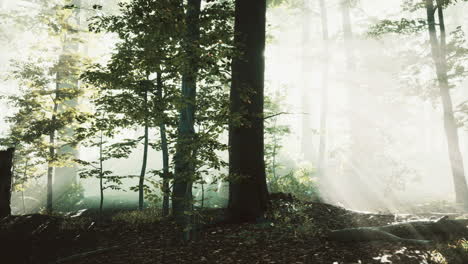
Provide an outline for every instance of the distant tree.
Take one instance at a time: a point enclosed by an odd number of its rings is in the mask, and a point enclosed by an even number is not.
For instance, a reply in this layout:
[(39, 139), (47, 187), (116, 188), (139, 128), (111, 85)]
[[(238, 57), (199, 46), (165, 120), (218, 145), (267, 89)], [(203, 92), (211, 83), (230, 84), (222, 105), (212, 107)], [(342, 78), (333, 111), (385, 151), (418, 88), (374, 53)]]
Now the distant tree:
[(106, 114), (98, 110), (92, 118), (92, 122), (85, 128), (80, 129), (75, 132), (82, 137), (86, 146), (99, 149), (97, 161), (77, 160), (75, 161), (85, 167), (79, 172), (80, 178), (97, 178), (99, 181), (99, 188), (100, 198), (99, 209), (100, 215), (102, 215), (104, 200), (104, 192), (106, 189), (119, 190), (121, 189), (122, 179), (126, 176), (116, 176), (112, 171), (105, 169), (105, 162), (111, 159), (128, 158), (129, 151), (133, 146), (132, 144), (128, 145), (121, 144), (109, 145), (105, 138), (112, 138), (116, 132), (115, 122), (113, 122), (113, 115), (106, 116)]
[(321, 93), (321, 101), (320, 124), (320, 139), (318, 155), (318, 169), (319, 177), (325, 177), (326, 162), (327, 150), (327, 137), (328, 133), (327, 129), (328, 109), (328, 92), (329, 60), (329, 39), (328, 18), (326, 2), (323, 0), (319, 0), (320, 8), (322, 28), (323, 44), (323, 59)]
[(312, 0), (302, 0), (302, 45), (302, 83), (301, 99), (302, 109), (302, 118), (301, 145), (304, 158), (307, 162), (313, 162), (314, 152), (313, 142), (312, 138), (313, 132), (311, 128), (311, 119), (312, 113), (309, 113), (311, 108), (311, 81), (308, 77), (310, 76), (311, 32), (312, 4)]
[(48, 163), (47, 182), (47, 210), (52, 212), (52, 184), (55, 167), (70, 166), (73, 162), (73, 156), (66, 153), (57, 154), (57, 149), (65, 146), (76, 147), (78, 143), (77, 137), (59, 132), (65, 128), (76, 127), (84, 123), (87, 118), (87, 114), (72, 106), (67, 105), (63, 102), (75, 99), (82, 95), (84, 91), (75, 87), (61, 87), (56, 81), (58, 76), (63, 74), (79, 76), (78, 58), (70, 55), (60, 57), (59, 61), (50, 63), (50, 61), (36, 61), (22, 62), (15, 64), (15, 69), (12, 73), (12, 78), (18, 80), (21, 86), (21, 94), (7, 97), (11, 105), (19, 110), (6, 120), (13, 124), (9, 135), (11, 143), (20, 144), (27, 144), (34, 148), (37, 155)]
[(278, 93), (272, 96), (267, 96), (265, 100), (265, 157), (267, 177), (270, 191), (278, 191), (277, 185), (280, 177), (278, 170), (280, 168), (280, 164), (278, 160), (279, 154), (283, 146), (281, 141), (285, 138), (284, 137), (290, 134), (290, 126), (278, 124), (278, 120), (281, 110), (284, 97)]
[[(165, 127), (172, 121), (166, 113), (173, 110), (175, 95), (171, 94), (173, 86), (164, 86), (164, 80), (173, 78), (174, 65), (170, 61), (170, 57), (174, 56), (175, 46), (178, 40), (178, 22), (174, 23), (180, 15), (175, 8), (178, 4), (166, 2), (157, 2), (143, 0), (121, 5), (121, 15), (94, 18), (90, 26), (93, 32), (105, 31), (117, 33), (123, 40), (117, 46), (112, 58), (106, 67), (97, 66), (89, 69), (85, 77), (86, 81), (98, 87), (103, 91), (103, 95), (96, 102), (105, 112), (115, 114), (120, 127), (143, 127), (144, 135), (135, 141), (143, 141), (143, 157), (137, 190), (139, 195), (138, 205), (141, 210), (144, 204), (145, 176), (147, 171), (148, 155), (150, 144), (149, 136), (150, 128), (157, 127), (161, 128), (162, 141), (167, 142)], [(146, 4), (151, 7), (143, 12), (157, 11), (153, 17), (143, 17), (139, 15)], [(164, 150), (163, 163), (169, 159), (169, 152)], [(142, 25), (137, 28), (133, 25)], [(175, 12), (164, 12), (170, 10)], [(153, 74), (157, 75), (155, 80)], [(145, 32), (150, 34), (141, 34)]]
[(255, 221), (263, 216), (268, 206), (268, 194), (266, 178), (264, 155), (264, 79), (265, 61), (263, 55), (265, 49), (266, 29), (266, 1), (235, 0), (235, 27), (234, 40), (236, 52), (232, 62), (232, 81), (230, 97), (230, 107), (231, 117), (229, 131), (229, 192), (228, 217), (235, 221)]
[[(230, 1), (212, 1), (199, 11), (198, 17), (200, 26), (203, 30), (196, 42), (187, 41), (187, 29), (193, 25), (186, 23), (186, 11), (178, 1), (156, 1), (143, 0), (121, 5), (121, 15), (102, 17), (97, 17), (91, 25), (93, 31), (103, 30), (117, 33), (120, 40), (110, 61), (105, 67), (97, 66), (86, 74), (87, 81), (109, 92), (108, 99), (103, 99), (102, 103), (109, 106), (105, 111), (117, 113), (122, 122), (137, 125), (145, 124), (144, 116), (148, 116), (149, 127), (159, 127), (161, 138), (158, 144), (148, 144), (163, 153), (163, 169), (156, 173), (160, 175), (163, 181), (163, 213), (168, 213), (170, 179), (175, 177), (174, 186), (187, 183), (188, 188), (180, 188), (178, 194), (173, 193), (173, 199), (190, 198), (183, 208), (178, 208), (178, 201), (172, 200), (177, 212), (185, 220), (186, 210), (191, 208), (192, 200), (191, 195), (185, 195), (186, 190), (191, 193), (192, 182), (199, 181), (208, 168), (220, 169), (224, 164), (216, 152), (227, 148), (220, 141), (219, 136), (226, 129), (227, 109), (226, 88), (229, 78), (229, 62), (228, 57), (231, 53), (232, 25), (229, 21), (232, 9)], [(123, 90), (126, 98), (137, 98), (138, 92), (148, 91), (147, 110), (140, 112), (140, 106), (145, 104), (145, 100), (131, 100), (123, 101)], [(195, 137), (187, 141), (181, 139), (181, 123), (186, 129), (187, 121), (194, 126), (189, 137)], [(173, 177), (170, 168), (174, 165), (181, 166)], [(182, 91), (177, 86), (181, 81), (184, 85)], [(195, 74), (191, 66), (198, 65)], [(170, 164), (170, 156), (174, 157), (174, 162)], [(194, 90), (197, 85), (196, 100)], [(191, 168), (184, 169), (189, 163)]]
[(463, 160), (461, 152), (458, 131), (458, 127), (454, 113), (454, 108), (450, 91), (455, 81), (466, 76), (466, 72), (461, 62), (467, 58), (467, 49), (459, 45), (464, 44), (461, 28), (452, 33), (452, 41), (448, 42), (445, 21), (444, 12), (447, 6), (454, 4), (459, 1), (435, 0), (413, 1), (409, 0), (404, 2), (403, 6), (405, 11), (412, 12), (423, 9), (426, 11), (426, 18), (412, 19), (403, 18), (399, 21), (387, 20), (383, 20), (379, 23), (371, 28), (370, 35), (374, 36), (378, 36), (389, 33), (406, 34), (414, 34), (426, 31), (429, 33), (429, 40), (428, 44), (431, 49), (431, 56), (436, 79), (443, 110), (445, 132), (448, 146), (449, 159), (451, 166), (454, 183), (456, 198), (456, 202), (468, 206), (468, 188), (465, 177)]

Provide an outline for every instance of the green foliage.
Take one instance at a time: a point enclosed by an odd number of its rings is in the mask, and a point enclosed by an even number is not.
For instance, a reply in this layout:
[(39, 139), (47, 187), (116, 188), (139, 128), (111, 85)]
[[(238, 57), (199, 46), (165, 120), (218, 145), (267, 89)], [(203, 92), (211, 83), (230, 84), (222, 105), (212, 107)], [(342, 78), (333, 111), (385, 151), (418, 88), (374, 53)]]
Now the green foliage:
[[(439, 100), (439, 93), (435, 71), (435, 67), (430, 49), (420, 49), (421, 45), (426, 46), (430, 45), (426, 34), (420, 34), (428, 32), (428, 25), (427, 18), (418, 18), (414, 19), (402, 18), (399, 20), (392, 20), (384, 19), (369, 28), (368, 35), (375, 38), (379, 38), (387, 34), (395, 34), (402, 35), (401, 39), (410, 45), (399, 45), (395, 47), (395, 51), (400, 52), (399, 57), (403, 62), (400, 81), (405, 93), (409, 95), (416, 96), (435, 102)], [(466, 44), (466, 38), (461, 26), (457, 26), (455, 30), (447, 33), (447, 42), (445, 47), (449, 86), (454, 87), (466, 78), (467, 73), (466, 68), (466, 61), (468, 57), (468, 47)], [(403, 11), (401, 15), (412, 17), (412, 14), (422, 8), (426, 8), (425, 1), (420, 1), (406, 0), (402, 6)], [(459, 1), (444, 1), (436, 1), (445, 7), (450, 4), (454, 4)]]
[(402, 34), (408, 34), (421, 33), (427, 29), (427, 21), (424, 19), (409, 19), (403, 18), (399, 20), (387, 20), (389, 19), (382, 20), (378, 23), (372, 26), (368, 32), (368, 35), (372, 37), (379, 37), (385, 34), (391, 33)]
[(61, 193), (59, 197), (55, 197), (54, 202), (55, 200), (54, 208), (59, 211), (66, 212), (73, 210), (74, 210), (79, 207), (80, 203), (83, 202), (84, 197), (83, 192), (84, 194), (84, 189), (82, 185), (80, 184), (74, 184), (70, 186), (65, 190), (65, 191)]
[(113, 219), (111, 220), (118, 222), (122, 222), (127, 223), (133, 226), (137, 226), (141, 225), (143, 226), (149, 224), (154, 224), (158, 223), (161, 218), (160, 211), (159, 209), (155, 208), (150, 208), (142, 210), (123, 212), (119, 213), (111, 218)]
[(319, 197), (317, 182), (314, 176), (314, 171), (310, 169), (306, 168), (299, 168), (281, 176), (274, 180), (270, 182), (270, 186), (271, 192), (276, 192), (291, 193), (296, 197), (303, 200), (311, 200), (318, 199)]
[(265, 123), (265, 159), (267, 175), (267, 182), (271, 193), (275, 193), (279, 192), (284, 193), (290, 193), (301, 199), (308, 200), (314, 199), (318, 197), (316, 182), (313, 177), (314, 173), (313, 169), (303, 168), (286, 168), (279, 158), (283, 147), (283, 139), (290, 134), (289, 126), (279, 124), (278, 118), (283, 114), (287, 114), (281, 110), (285, 108), (284, 103), (284, 95), (278, 93), (273, 96), (267, 96), (265, 102), (265, 114), (266, 118)]
[(302, 7), (304, 2), (308, 1), (310, 0), (267, 0), (267, 6), (270, 8), (272, 8), (280, 6), (285, 6), (293, 8), (298, 8)]
[[(167, 129), (170, 155), (174, 155), (179, 113), (184, 106), (195, 103), (197, 111), (195, 121), (196, 137), (188, 147), (196, 152), (196, 160), (192, 161), (197, 171), (198, 180), (211, 169), (220, 169), (227, 164), (218, 156), (219, 152), (228, 148), (218, 139), (227, 127), (228, 99), (227, 93), (230, 75), (230, 57), (232, 53), (233, 6), (231, 1), (211, 1), (204, 6), (200, 15), (200, 39), (195, 52), (199, 62), (197, 102), (188, 102), (183, 98), (177, 85), (181, 80), (181, 74), (191, 67), (187, 63), (185, 48), (191, 43), (185, 43), (185, 27), (184, 10), (179, 2), (166, 0), (162, 1), (138, 0), (127, 3), (120, 3), (120, 15), (94, 17), (89, 28), (95, 32), (105, 31), (115, 33), (120, 39), (109, 62), (105, 65), (95, 65), (83, 75), (84, 81), (100, 90), (95, 102), (99, 109), (112, 116), (113, 128), (133, 128), (146, 124), (150, 127), (158, 128), (163, 124)], [(133, 145), (123, 141), (120, 145), (126, 154)], [(161, 149), (160, 141), (149, 145), (157, 150)], [(145, 192), (150, 195), (150, 188), (145, 186)], [(135, 139), (135, 143), (142, 139)], [(114, 157), (119, 156), (114, 152)]]
[(323, 232), (322, 228), (316, 224), (310, 214), (310, 204), (296, 203), (298, 202), (292, 203), (283, 201), (277, 204), (275, 208), (272, 212), (271, 219), (274, 221), (275, 231), (281, 233), (286, 232), (300, 239), (306, 239), (312, 237), (316, 237), (322, 234)]
[(266, 118), (265, 123), (265, 161), (268, 174), (269, 178), (273, 181), (277, 181), (278, 176), (277, 171), (281, 166), (278, 161), (278, 157), (280, 152), (282, 148), (282, 141), (284, 137), (290, 134), (290, 130), (288, 126), (278, 124), (278, 119), (283, 112), (281, 110), (283, 107), (284, 96), (279, 94), (274, 95), (276, 96), (267, 96), (265, 100), (265, 114)]

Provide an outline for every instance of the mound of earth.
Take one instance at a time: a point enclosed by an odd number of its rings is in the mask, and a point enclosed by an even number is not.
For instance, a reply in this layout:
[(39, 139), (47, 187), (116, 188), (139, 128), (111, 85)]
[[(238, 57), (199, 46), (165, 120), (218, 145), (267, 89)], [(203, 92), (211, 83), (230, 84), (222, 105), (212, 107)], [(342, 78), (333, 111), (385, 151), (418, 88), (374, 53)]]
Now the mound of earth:
[[(27, 216), (16, 216), (1, 220), (1, 240), (15, 237), (18, 241), (11, 244), (11, 260), (2, 263), (73, 263), (86, 264), (111, 263), (115, 264), (142, 263), (278, 263), (396, 263), (408, 264), (417, 263), (468, 263), (468, 243), (462, 239), (427, 245), (416, 245), (409, 243), (382, 241), (354, 242), (350, 243), (330, 240), (325, 235), (332, 230), (361, 227), (378, 227), (405, 220), (393, 215), (367, 214), (352, 211), (336, 206), (318, 202), (310, 202), (300, 201), (288, 195), (272, 199), (272, 207), (264, 222), (253, 224), (231, 224), (201, 225), (197, 230), (196, 240), (184, 243), (180, 241), (181, 234), (170, 219), (154, 217), (138, 211), (112, 212), (104, 220), (95, 218), (95, 213), (70, 214), (75, 217), (60, 217), (39, 215)], [(222, 217), (223, 209), (208, 209), (199, 211), (201, 220), (208, 221)], [(24, 250), (26, 245), (30, 245), (28, 250)]]

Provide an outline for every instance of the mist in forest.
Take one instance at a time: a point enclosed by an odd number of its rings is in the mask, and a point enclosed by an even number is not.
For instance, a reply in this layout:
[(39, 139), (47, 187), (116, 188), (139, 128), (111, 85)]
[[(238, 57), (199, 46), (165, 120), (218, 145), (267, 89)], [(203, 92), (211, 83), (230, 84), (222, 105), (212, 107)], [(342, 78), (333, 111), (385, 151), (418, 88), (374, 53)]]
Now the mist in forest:
[[(308, 190), (300, 189), (302, 198), (321, 199), (329, 203), (364, 211), (403, 211), (418, 204), (452, 202), (455, 198), (454, 187), (445, 133), (441, 100), (438, 94), (431, 62), (426, 55), (430, 50), (427, 31), (413, 35), (386, 34), (375, 38), (370, 33), (372, 26), (384, 19), (400, 20), (404, 16), (401, 11), (403, 2), (399, 0), (387, 1), (357, 0), (352, 2), (347, 10), (343, 10), (340, 0), (326, 1), (322, 7), (319, 1), (290, 0), (278, 5), (270, 5), (267, 14), (267, 32), (265, 92), (269, 101), (265, 107), (272, 116), (264, 121), (268, 131), (284, 128), (281, 132), (266, 132), (266, 144), (274, 150), (267, 158), (268, 180), (294, 176), (296, 185), (317, 188)], [(47, 43), (47, 36), (32, 33), (27, 24), (16, 27), (6, 27), (0, 21), (2, 48), (0, 54), (0, 96), (14, 95), (19, 92), (18, 82), (6, 78), (12, 70), (11, 60), (27, 60), (31, 54), (44, 55), (45, 51), (37, 48), (37, 43)], [(205, 206), (224, 206), (228, 197), (227, 183), (214, 180), (227, 172), (227, 167), (219, 170), (210, 169), (203, 175), (205, 184), (195, 184), (193, 193), (198, 200), (203, 196)], [(107, 63), (119, 38), (115, 35), (102, 32), (98, 34), (88, 33), (78, 51), (94, 62)], [(461, 122), (466, 119), (466, 113), (455, 110), (468, 100), (468, 81), (462, 78), (455, 83), (451, 93), (457, 119), (460, 120), (459, 133), (459, 144), (465, 164), (465, 176), (468, 172), (468, 124)], [(22, 185), (13, 195), (13, 211), (22, 213), (22, 197), (26, 192), (28, 208), (41, 207), (45, 198), (45, 169), (38, 165), (40, 177)], [(135, 176), (140, 174), (143, 146), (139, 143), (127, 158), (106, 160), (105, 168), (121, 176)], [(462, 11), (468, 8), (468, 3), (459, 3), (446, 9), (447, 32), (454, 32), (459, 25), (463, 31), (468, 32), (468, 19)], [(138, 185), (138, 178), (123, 179), (122, 190), (105, 190), (109, 199), (120, 199), (137, 206), (138, 194), (128, 188)], [(120, 13), (115, 1), (101, 0), (102, 9), (92, 9), (92, 1), (80, 1), (90, 7), (80, 14), (85, 29), (89, 17)], [(33, 1), (0, 0), (0, 11), (7, 13), (23, 8), (34, 10), (37, 6)], [(99, 196), (98, 179), (76, 179), (83, 189), (83, 199)], [(2, 99), (0, 117), (1, 137), (9, 135), (10, 125), (3, 120), (17, 110)], [(147, 171), (160, 170), (163, 165), (160, 150), (149, 149)], [(140, 138), (144, 132), (141, 127), (124, 129), (109, 141), (116, 142), (129, 138)], [(79, 146), (79, 159), (91, 161), (99, 159), (96, 147)], [(158, 129), (150, 129), (150, 142), (157, 142), (159, 135)], [(346, 11), (349, 16), (350, 33), (344, 34)], [(414, 17), (425, 17), (424, 9), (410, 14)], [(228, 155), (225, 151), (218, 154), (227, 162)], [(159, 177), (148, 174), (148, 179), (160, 181)], [(220, 138), (227, 144), (227, 137), (225, 132)], [(327, 12), (325, 27), (323, 13), (324, 8)], [(324, 37), (324, 27), (329, 35)]]

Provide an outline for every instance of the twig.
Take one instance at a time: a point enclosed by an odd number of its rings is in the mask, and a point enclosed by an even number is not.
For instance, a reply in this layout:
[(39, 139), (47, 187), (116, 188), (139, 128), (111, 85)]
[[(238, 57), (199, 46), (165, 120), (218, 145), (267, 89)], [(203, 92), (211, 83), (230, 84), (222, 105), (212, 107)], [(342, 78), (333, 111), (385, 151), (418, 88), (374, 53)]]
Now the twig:
[(111, 246), (113, 247), (103, 248), (99, 249), (82, 253), (77, 254), (63, 258), (60, 259), (55, 262), (56, 264), (63, 263), (85, 257), (102, 253), (116, 249), (121, 248), (121, 246)]
[(278, 116), (282, 115), (286, 115), (299, 114), (308, 115), (308, 113), (295, 113), (283, 112), (279, 112), (281, 113), (272, 114), (274, 115), (267, 116), (263, 118), (264, 120), (272, 118)]

